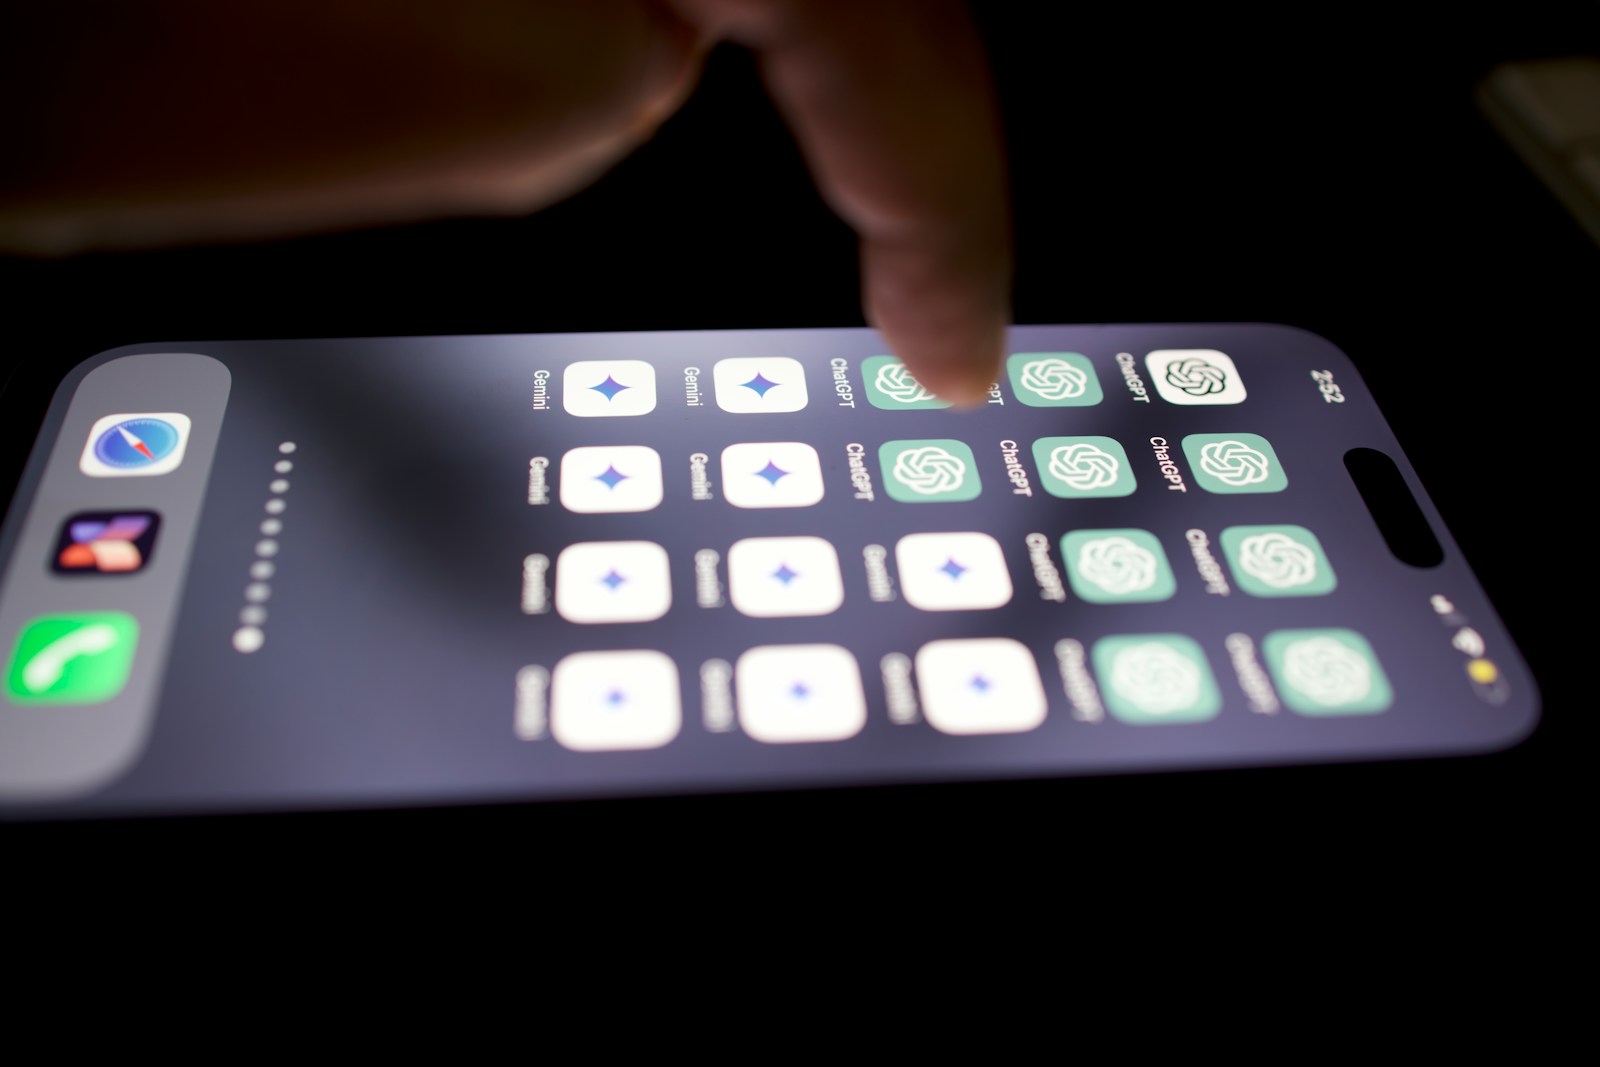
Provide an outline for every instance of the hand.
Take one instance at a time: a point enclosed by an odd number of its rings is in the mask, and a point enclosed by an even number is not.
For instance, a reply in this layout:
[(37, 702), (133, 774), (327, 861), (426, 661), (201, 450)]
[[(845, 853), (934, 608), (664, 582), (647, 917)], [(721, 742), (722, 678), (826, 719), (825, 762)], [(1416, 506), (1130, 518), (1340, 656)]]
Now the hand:
[(0, 248), (47, 253), (272, 236), (448, 215), (526, 213), (582, 187), (644, 140), (688, 97), (710, 45), (728, 39), (752, 50), (828, 201), (861, 235), (866, 314), (922, 382), (951, 399), (976, 401), (997, 372), (1009, 310), (1010, 249), (1000, 142), (985, 60), (961, 4), (950, 0), (463, 0), (445, 4), (371, 0), (145, 0), (92, 0), (72, 5), (30, 5), (0, 30), (14, 55), (0, 57), (10, 160), (0, 173)]

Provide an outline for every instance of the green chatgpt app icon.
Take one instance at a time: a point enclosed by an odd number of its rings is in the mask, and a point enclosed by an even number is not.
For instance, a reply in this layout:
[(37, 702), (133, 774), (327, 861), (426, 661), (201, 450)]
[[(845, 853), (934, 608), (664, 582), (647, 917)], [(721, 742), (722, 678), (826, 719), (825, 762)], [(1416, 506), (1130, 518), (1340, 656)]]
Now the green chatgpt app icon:
[(1298, 525), (1253, 525), (1226, 527), (1221, 534), (1221, 543), (1237, 584), (1247, 594), (1259, 597), (1319, 596), (1329, 594), (1336, 588), (1336, 578), (1319, 540), (1310, 530)]
[(122, 691), (130, 673), (140, 628), (133, 616), (119, 612), (52, 614), (33, 618), (20, 632), (9, 661), (6, 677), (6, 694), (13, 702), (27, 704), (91, 704), (107, 701)]
[(910, 373), (899, 359), (893, 356), (882, 355), (865, 358), (860, 365), (866, 396), (874, 407), (884, 410), (916, 410), (949, 408), (951, 403), (940, 398), (924, 386)]
[(1215, 718), (1221, 710), (1221, 695), (1202, 649), (1192, 638), (1177, 634), (1110, 635), (1096, 642), (1090, 655), (1110, 714), (1117, 720), (1132, 725), (1203, 722)]
[(1170, 599), (1175, 591), (1175, 581), (1170, 565), (1159, 541), (1148, 531), (1130, 528), (1069, 531), (1061, 540), (1061, 550), (1073, 590), (1083, 600), (1093, 603), (1155, 602)]
[(1360, 634), (1345, 627), (1272, 631), (1261, 642), (1267, 665), (1285, 703), (1295, 712), (1312, 717), (1379, 713), (1391, 707), (1394, 693), (1370, 643)]
[(1009, 356), (1007, 363), (1008, 376), (1017, 400), (1026, 405), (1036, 407), (1061, 407), (1094, 406), (1104, 399), (1092, 362), (1080, 353), (1058, 353), (1019, 353)]
[(1043, 488), (1053, 496), (1063, 499), (1126, 496), (1135, 492), (1136, 486), (1126, 453), (1120, 443), (1108, 436), (1052, 436), (1035, 439), (1032, 450)]
[(981, 485), (973, 453), (965, 443), (951, 439), (927, 439), (923, 440), (893, 440), (880, 446), (879, 459), (888, 496), (898, 501), (910, 503), (960, 501), (972, 500), (981, 493)]
[(1287, 487), (1288, 479), (1272, 445), (1261, 435), (1240, 432), (1223, 434), (1213, 433), (1186, 435), (1181, 442), (1198, 485), (1206, 491), (1219, 494), (1266, 493), (1279, 492)]

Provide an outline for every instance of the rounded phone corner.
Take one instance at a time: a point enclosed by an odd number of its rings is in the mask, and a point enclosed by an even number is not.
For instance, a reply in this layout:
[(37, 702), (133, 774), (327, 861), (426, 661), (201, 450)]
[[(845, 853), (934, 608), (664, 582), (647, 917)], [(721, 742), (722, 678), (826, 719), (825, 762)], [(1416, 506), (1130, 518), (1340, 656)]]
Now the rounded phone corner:
[(1351, 357), (1333, 340), (1311, 329), (1293, 323), (1277, 322), (1261, 322), (1250, 324), (1254, 327), (1279, 332), (1301, 344), (1308, 342), (1328, 349), (1349, 363)]
[(1528, 686), (1531, 691), (1513, 705), (1501, 707), (1498, 712), (1502, 717), (1487, 730), (1466, 739), (1450, 754), (1467, 758), (1500, 756), (1508, 754), (1526, 745), (1538, 735), (1543, 721), (1543, 703), (1540, 691), (1529, 681)]
[(227, 365), (215, 356), (195, 351), (170, 350), (167, 346), (129, 345), (106, 350), (81, 362), (63, 378), (57, 391), (57, 397), (77, 396), (93, 376), (105, 374), (122, 375), (127, 361), (153, 360), (150, 373), (157, 376), (176, 374), (204, 383), (208, 389), (225, 397), (231, 390), (232, 374)]
[(93, 743), (77, 745), (73, 760), (67, 761), (56, 759), (32, 762), (25, 767), (0, 765), (0, 809), (9, 817), (27, 817), (32, 813), (47, 814), (50, 808), (85, 800), (117, 783), (130, 772), (147, 750), (152, 724), (146, 717), (138, 717), (125, 724), (125, 728), (94, 739)]
[(226, 365), (215, 356), (208, 353), (194, 350), (195, 346), (187, 344), (172, 344), (155, 342), (125, 344), (102, 350), (84, 358), (71, 366), (68, 377), (85, 375), (107, 364), (121, 360), (153, 355), (190, 357), (214, 362), (226, 369)]

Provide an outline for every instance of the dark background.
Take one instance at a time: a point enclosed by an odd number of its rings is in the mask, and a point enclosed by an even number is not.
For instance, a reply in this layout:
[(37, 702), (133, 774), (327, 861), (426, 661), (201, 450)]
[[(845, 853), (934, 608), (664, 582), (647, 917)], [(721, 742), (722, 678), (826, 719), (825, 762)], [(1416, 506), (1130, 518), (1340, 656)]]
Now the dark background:
[[(1323, 855), (1331, 868), (1380, 855), (1426, 866), (1452, 858), (1483, 874), (1542, 870), (1544, 834), (1561, 823), (1577, 720), (1591, 700), (1571, 685), (1583, 607), (1555, 601), (1593, 587), (1586, 574), (1563, 575), (1562, 561), (1592, 556), (1573, 515), (1591, 476), (1567, 443), (1585, 423), (1600, 287), (1600, 252), (1474, 109), (1472, 89), (1497, 62), (1600, 51), (1600, 4), (1523, 3), (1422, 16), (1376, 5), (1175, 14), (1132, 7), (1039, 14), (1035, 5), (982, 5), (977, 12), (996, 70), (1009, 145), (1017, 244), (1017, 322), (1270, 321), (1297, 324), (1329, 337), (1353, 357), (1545, 689), (1545, 722), (1535, 737), (1509, 753), (1475, 759), (995, 785), (422, 812), (380, 812), (11, 828), (12, 839), (72, 847), (454, 839), (468, 849), (534, 840), (541, 858), (582, 857), (584, 867), (648, 855), (839, 857), (895, 864), (937, 855), (963, 863), (1236, 846), (1244, 856)], [(32, 428), (16, 397), (32, 372), (128, 342), (217, 338), (860, 325), (853, 237), (820, 202), (746, 55), (728, 49), (715, 54), (698, 93), (652, 142), (587, 191), (530, 219), (450, 222), (257, 245), (0, 263), (7, 323), (4, 360), (23, 369), (7, 405), (6, 444), (25, 449)], [(1539, 538), (1549, 552), (1530, 568), (1527, 539)]]

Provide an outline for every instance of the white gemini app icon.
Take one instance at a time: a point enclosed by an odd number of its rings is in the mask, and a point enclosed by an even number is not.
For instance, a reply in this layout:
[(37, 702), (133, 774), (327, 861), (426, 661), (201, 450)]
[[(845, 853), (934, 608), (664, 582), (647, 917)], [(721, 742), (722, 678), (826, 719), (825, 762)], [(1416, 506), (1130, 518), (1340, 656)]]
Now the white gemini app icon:
[(911, 533), (896, 544), (896, 561), (903, 593), (908, 603), (923, 611), (938, 611), (997, 608), (1009, 602), (1014, 592), (1000, 544), (992, 536), (981, 532)]
[(663, 546), (647, 541), (621, 541), (617, 542), (581, 542), (566, 547), (556, 559), (556, 609), (564, 619), (577, 623), (645, 622), (660, 618), (671, 606), (668, 556)]
[(651, 364), (638, 360), (578, 361), (566, 367), (563, 377), (562, 402), (567, 413), (583, 417), (611, 417), (644, 415), (653, 410), (656, 402), (655, 371)]
[(718, 405), (725, 411), (736, 413), (766, 413), (799, 411), (807, 405), (807, 391), (802, 365), (795, 359), (784, 357), (741, 357), (720, 360), (715, 364), (713, 374)]
[(676, 737), (682, 725), (678, 675), (672, 659), (657, 650), (582, 652), (566, 656), (556, 665), (552, 680), (551, 734), (564, 747), (578, 751), (634, 750), (661, 747)]
[(660, 454), (647, 446), (591, 446), (571, 449), (562, 456), (560, 472), (560, 497), (562, 505), (569, 510), (582, 513), (633, 512), (649, 510), (658, 506), (664, 497)]
[(1238, 404), (1246, 399), (1245, 387), (1231, 358), (1222, 352), (1214, 350), (1159, 350), (1150, 352), (1146, 357), (1147, 368), (1160, 396), (1167, 402), (1180, 405), (1213, 405)]
[(722, 451), (721, 466), (724, 496), (733, 505), (742, 508), (800, 507), (814, 505), (822, 499), (824, 490), (819, 455), (811, 445), (799, 442), (747, 443), (730, 445)]
[(852, 654), (838, 645), (805, 645), (757, 646), (740, 655), (734, 670), (739, 721), (746, 734), (764, 743), (843, 741), (859, 733), (866, 723), (866, 705), (858, 666)]
[(959, 735), (1023, 732), (1037, 728), (1046, 718), (1047, 700), (1034, 658), (1025, 646), (1010, 638), (944, 639), (924, 645), (915, 656), (915, 669), (926, 718), (938, 731)]
[(729, 596), (735, 608), (747, 616), (766, 617), (824, 615), (837, 610), (843, 602), (843, 588), (838, 557), (832, 544), (821, 537), (792, 537), (749, 538), (735, 542), (728, 551)]

